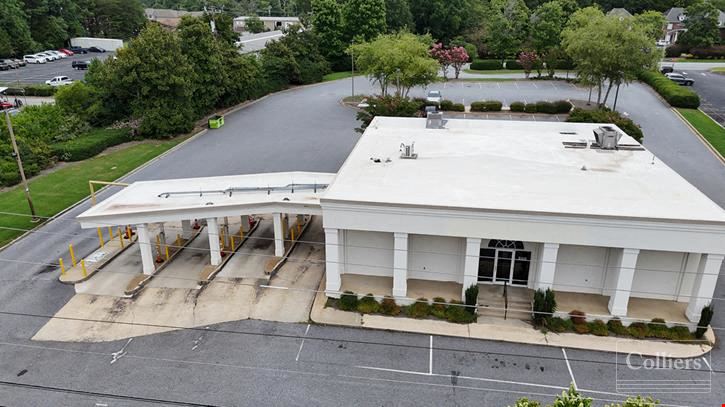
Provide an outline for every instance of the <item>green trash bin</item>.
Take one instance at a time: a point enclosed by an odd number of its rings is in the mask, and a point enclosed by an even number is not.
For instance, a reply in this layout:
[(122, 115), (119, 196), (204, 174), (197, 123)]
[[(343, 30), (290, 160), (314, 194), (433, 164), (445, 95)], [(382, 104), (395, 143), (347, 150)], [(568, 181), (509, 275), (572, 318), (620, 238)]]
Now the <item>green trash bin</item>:
[(209, 124), (209, 128), (213, 129), (217, 129), (223, 126), (224, 124), (224, 117), (222, 116), (215, 116), (211, 118), (210, 117), (208, 124)]

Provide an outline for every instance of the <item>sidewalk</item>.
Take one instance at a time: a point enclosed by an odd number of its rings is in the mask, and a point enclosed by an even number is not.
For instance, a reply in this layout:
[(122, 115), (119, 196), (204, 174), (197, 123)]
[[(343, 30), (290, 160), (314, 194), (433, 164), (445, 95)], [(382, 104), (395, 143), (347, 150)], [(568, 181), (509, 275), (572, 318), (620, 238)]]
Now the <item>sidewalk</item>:
[(130, 241), (124, 238), (122, 244), (117, 235), (113, 239), (104, 242), (104, 246), (100, 247), (85, 258), (79, 258), (75, 266), (71, 265), (66, 265), (67, 269), (59, 274), (59, 282), (66, 284), (75, 284), (83, 282), (89, 279), (111, 261), (135, 243), (136, 239), (135, 234)]
[(583, 335), (572, 333), (543, 333), (524, 321), (479, 317), (478, 322), (470, 324), (459, 324), (430, 319), (417, 319), (358, 313), (326, 308), (325, 282), (324, 276), (310, 314), (310, 319), (316, 323), (343, 326), (418, 333), (425, 334), (489, 340), (600, 351), (639, 354), (647, 356), (659, 356), (666, 355), (670, 357), (685, 358), (699, 357), (711, 350), (713, 346), (697, 344), (688, 344), (614, 337), (600, 337), (592, 335)]

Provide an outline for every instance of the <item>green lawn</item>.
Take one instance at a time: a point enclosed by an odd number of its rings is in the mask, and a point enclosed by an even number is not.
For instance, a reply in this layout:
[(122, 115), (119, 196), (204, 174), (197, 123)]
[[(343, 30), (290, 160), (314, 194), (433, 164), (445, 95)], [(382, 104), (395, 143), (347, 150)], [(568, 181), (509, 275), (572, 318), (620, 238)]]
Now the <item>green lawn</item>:
[(698, 130), (721, 155), (725, 156), (725, 129), (701, 111), (696, 109), (689, 109), (679, 108), (677, 109), (690, 124)]
[[(332, 81), (346, 78), (350, 78), (352, 75), (351, 71), (345, 71), (341, 72), (334, 72), (323, 76), (323, 82)], [(360, 74), (356, 74), (357, 77)]]
[(712, 68), (710, 71), (714, 73), (723, 74), (725, 74), (725, 67), (718, 67), (716, 68)]
[[(29, 186), (37, 214), (46, 217), (52, 216), (89, 195), (88, 180), (112, 181), (126, 174), (137, 167), (171, 148), (182, 141), (185, 137), (180, 137), (172, 140), (158, 141), (150, 141), (128, 147), (83, 161), (71, 164), (66, 167), (50, 173), (36, 177), (31, 181)], [(22, 187), (15, 187), (4, 192), (0, 192), (0, 211), (5, 212), (30, 214)], [(0, 214), (0, 227), (6, 227), (24, 229), (29, 229), (38, 225), (31, 222), (29, 217), (6, 215)], [(23, 233), (23, 231), (0, 229), (0, 247)]]

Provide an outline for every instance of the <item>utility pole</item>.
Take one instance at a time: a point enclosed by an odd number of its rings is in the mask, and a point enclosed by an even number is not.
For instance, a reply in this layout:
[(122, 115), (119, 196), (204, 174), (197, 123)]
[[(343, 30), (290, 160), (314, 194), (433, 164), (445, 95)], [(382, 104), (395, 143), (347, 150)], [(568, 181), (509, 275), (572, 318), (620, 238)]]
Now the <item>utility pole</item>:
[(27, 180), (24, 171), (22, 161), (15, 137), (8, 110), (6, 108), (5, 112), (5, 116), (8, 129), (12, 145), (17, 162), (26, 197), (30, 210), (32, 217), (31, 222), (38, 222), (39, 220), (36, 214), (32, 200)]

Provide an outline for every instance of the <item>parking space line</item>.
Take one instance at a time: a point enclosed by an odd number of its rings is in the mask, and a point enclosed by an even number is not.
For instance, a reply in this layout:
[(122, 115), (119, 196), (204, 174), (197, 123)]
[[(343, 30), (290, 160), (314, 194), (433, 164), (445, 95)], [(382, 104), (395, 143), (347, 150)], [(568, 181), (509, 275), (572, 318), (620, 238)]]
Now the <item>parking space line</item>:
[(303, 348), (306, 336), (307, 336), (311, 325), (309, 323), (307, 326), (299, 348), (295, 359), (295, 362), (298, 362)]
[(532, 82), (532, 85), (536, 88), (538, 89), (538, 85), (537, 87), (536, 83)]
[(573, 384), (575, 390), (579, 389), (578, 388), (571, 366), (568, 359), (567, 354), (564, 348), (561, 348), (570, 376), (572, 380), (572, 384)]
[(711, 366), (707, 359), (703, 356), (702, 359), (705, 363), (710, 371), (711, 372), (713, 371)]
[(429, 375), (432, 375), (433, 373), (433, 337), (431, 334), (430, 338), (429, 355)]
[(500, 90), (501, 85), (500, 87), (500, 82), (496, 82), (497, 88), (499, 88)]

